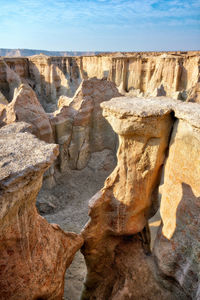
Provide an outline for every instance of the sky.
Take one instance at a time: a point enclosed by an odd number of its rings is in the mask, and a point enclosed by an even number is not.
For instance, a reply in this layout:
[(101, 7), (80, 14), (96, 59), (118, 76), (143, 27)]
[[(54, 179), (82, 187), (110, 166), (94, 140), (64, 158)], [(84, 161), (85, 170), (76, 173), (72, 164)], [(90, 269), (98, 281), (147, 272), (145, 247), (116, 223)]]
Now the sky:
[(50, 50), (61, 51), (151, 51), (200, 50), (200, 0), (143, 0), (60, 0), (0, 0), (0, 48), (20, 48)]

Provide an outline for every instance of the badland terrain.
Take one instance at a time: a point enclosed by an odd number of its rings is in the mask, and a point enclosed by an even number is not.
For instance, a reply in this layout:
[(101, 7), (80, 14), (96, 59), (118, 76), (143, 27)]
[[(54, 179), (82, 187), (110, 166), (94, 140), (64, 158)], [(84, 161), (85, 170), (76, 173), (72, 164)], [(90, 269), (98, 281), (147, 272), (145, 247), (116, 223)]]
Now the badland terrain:
[(200, 236), (199, 232), (200, 194), (200, 51), (189, 52), (107, 53), (89, 56), (48, 56), (43, 54), (25, 57), (0, 57), (0, 267), (0, 299), (31, 299), (83, 299), (113, 300), (138, 299), (200, 299)]

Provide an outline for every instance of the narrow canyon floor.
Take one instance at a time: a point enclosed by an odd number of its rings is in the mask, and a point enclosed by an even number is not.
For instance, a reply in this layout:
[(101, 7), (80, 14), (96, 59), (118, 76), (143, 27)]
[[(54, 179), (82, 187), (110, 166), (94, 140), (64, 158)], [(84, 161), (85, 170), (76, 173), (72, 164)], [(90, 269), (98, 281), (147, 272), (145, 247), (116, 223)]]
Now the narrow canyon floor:
[[(59, 224), (62, 229), (66, 231), (72, 231), (80, 234), (80, 232), (89, 219), (88, 214), (88, 201), (96, 192), (102, 188), (105, 180), (113, 170), (116, 164), (116, 159), (111, 150), (103, 150), (105, 151), (93, 153), (87, 167), (82, 170), (69, 170), (61, 174), (56, 174), (56, 185), (51, 189), (42, 188), (38, 196), (37, 203), (38, 210), (42, 216), (46, 218), (49, 223), (54, 223)], [(86, 268), (83, 256), (79, 251), (76, 255), (70, 267), (65, 274), (65, 285), (64, 300), (79, 300), (83, 283), (86, 272)]]
[[(82, 170), (69, 170), (61, 174), (60, 175), (57, 171), (55, 177), (56, 182), (55, 186), (50, 189), (43, 187), (40, 192), (37, 199), (37, 207), (41, 215), (46, 218), (49, 223), (54, 223), (59, 224), (62, 229), (66, 231), (71, 231), (79, 234), (80, 232), (89, 219), (88, 214), (88, 201), (95, 193), (103, 187), (105, 179), (107, 178), (115, 167), (116, 163), (116, 158), (110, 150), (103, 150), (105, 151), (93, 153), (87, 167)], [(67, 270), (65, 277), (65, 283), (64, 300), (76, 300), (80, 299), (81, 292), (85, 275), (86, 275), (86, 267), (83, 256), (79, 250), (71, 265)], [(152, 239), (152, 243), (153, 243), (160, 221), (159, 212), (150, 220), (150, 224)]]

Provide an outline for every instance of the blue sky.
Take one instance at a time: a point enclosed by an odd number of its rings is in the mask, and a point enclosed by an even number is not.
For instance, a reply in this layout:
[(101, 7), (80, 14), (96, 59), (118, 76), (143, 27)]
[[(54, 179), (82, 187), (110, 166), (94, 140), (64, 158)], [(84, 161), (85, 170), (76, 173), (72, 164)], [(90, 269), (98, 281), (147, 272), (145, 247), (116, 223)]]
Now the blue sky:
[(53, 50), (106, 51), (148, 51), (153, 50), (157, 51), (164, 50), (200, 50), (200, 0), (167, 0), (145, 0), (70, 0), (0, 0), (0, 48), (20, 48)]

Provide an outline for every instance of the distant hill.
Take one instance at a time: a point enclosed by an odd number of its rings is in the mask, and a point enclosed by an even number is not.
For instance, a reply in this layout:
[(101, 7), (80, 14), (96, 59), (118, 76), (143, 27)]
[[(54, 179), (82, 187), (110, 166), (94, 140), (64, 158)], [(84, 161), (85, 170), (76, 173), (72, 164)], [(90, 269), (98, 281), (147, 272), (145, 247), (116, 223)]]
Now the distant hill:
[(96, 55), (102, 52), (82, 51), (52, 51), (42, 50), (24, 49), (8, 49), (0, 48), (0, 56), (16, 57), (27, 56), (38, 55), (42, 53), (42, 54), (50, 56), (71, 56)]

